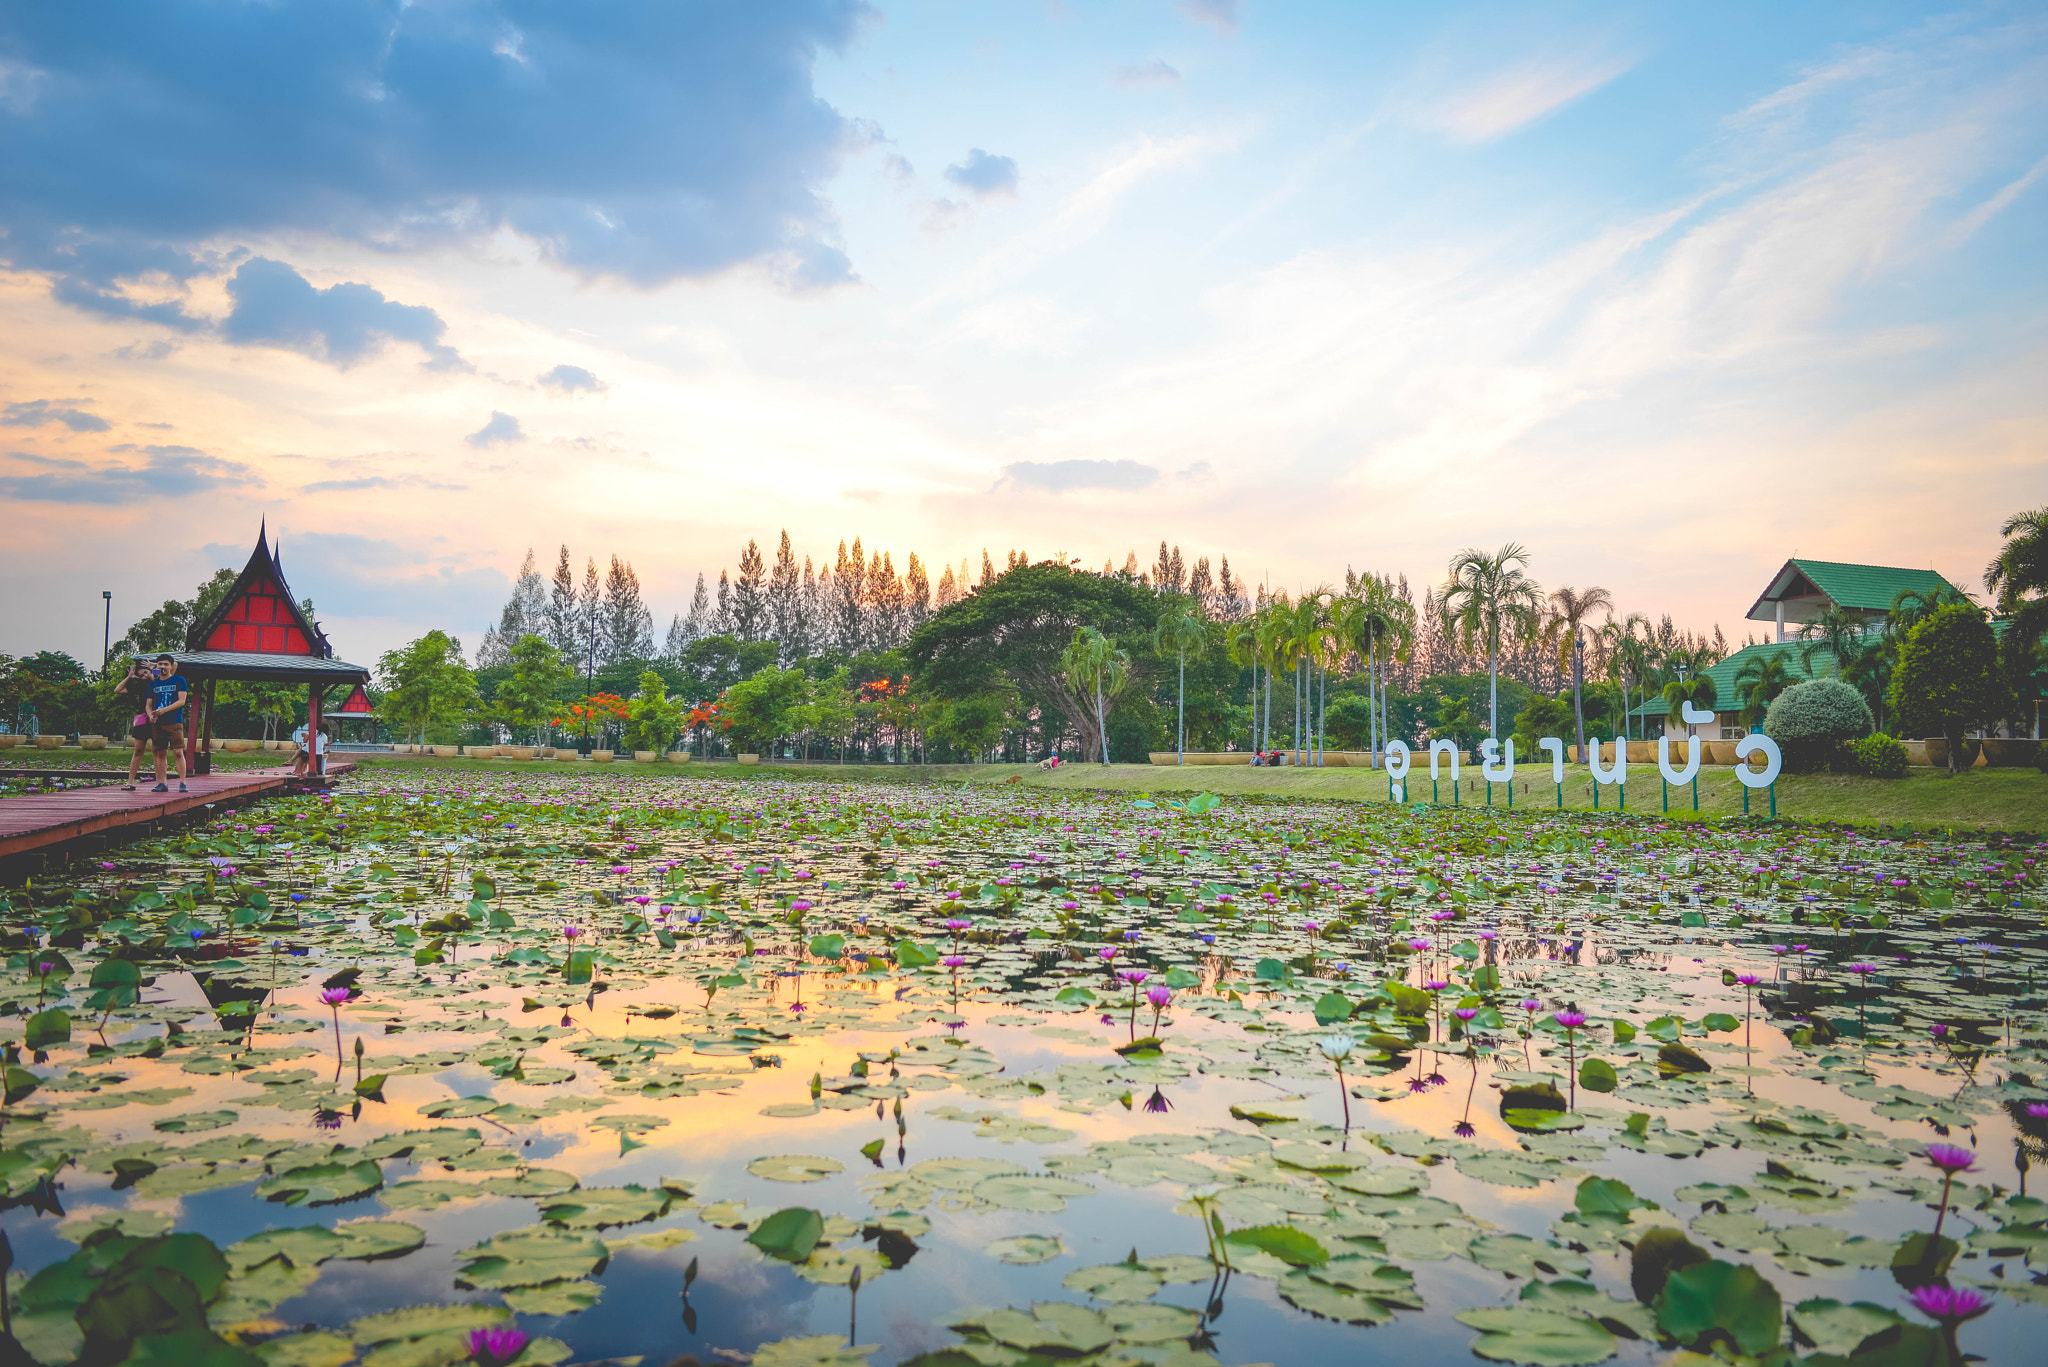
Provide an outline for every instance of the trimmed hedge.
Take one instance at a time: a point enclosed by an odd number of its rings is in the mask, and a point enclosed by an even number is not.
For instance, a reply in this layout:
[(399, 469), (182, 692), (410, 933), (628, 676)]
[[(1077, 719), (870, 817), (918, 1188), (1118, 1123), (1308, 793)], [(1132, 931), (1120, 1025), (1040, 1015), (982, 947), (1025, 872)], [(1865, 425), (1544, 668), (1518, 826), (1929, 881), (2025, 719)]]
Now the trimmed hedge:
[(1790, 687), (1772, 702), (1763, 723), (1764, 732), (1780, 746), (1786, 771), (1810, 772), (1847, 765), (1847, 742), (1868, 736), (1875, 727), (1868, 705), (1856, 689), (1835, 679), (1814, 679)]
[(1904, 777), (1908, 766), (1907, 752), (1901, 742), (1881, 732), (1849, 743), (1850, 760), (1855, 772), (1874, 778), (1896, 779)]

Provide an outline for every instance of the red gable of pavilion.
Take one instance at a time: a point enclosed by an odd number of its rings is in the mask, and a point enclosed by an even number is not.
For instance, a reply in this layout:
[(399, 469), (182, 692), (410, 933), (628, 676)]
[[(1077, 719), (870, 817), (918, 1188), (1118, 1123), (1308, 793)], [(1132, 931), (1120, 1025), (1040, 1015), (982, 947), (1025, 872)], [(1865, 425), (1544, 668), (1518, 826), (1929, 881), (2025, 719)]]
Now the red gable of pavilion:
[(262, 529), (249, 561), (223, 601), (208, 620), (193, 626), (187, 637), (187, 650), (240, 652), (330, 658), (332, 652), (324, 635), (307, 619), (291, 593)]
[(330, 715), (374, 715), (374, 707), (369, 699), (363, 686), (358, 683), (349, 695)]

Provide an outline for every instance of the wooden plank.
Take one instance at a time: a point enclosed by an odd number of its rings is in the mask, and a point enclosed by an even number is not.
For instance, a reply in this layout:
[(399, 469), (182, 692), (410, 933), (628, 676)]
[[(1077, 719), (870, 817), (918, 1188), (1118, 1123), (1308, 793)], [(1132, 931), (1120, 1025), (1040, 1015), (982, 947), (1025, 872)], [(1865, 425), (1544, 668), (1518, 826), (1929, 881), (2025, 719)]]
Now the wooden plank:
[[(281, 791), (295, 778), (289, 767), (198, 776), (186, 780), (188, 792), (153, 793), (144, 784), (131, 793), (112, 787), (0, 799), (0, 858), (110, 830), (165, 819), (205, 805), (271, 795)], [(338, 760), (330, 771), (330, 778), (350, 771), (354, 766)]]

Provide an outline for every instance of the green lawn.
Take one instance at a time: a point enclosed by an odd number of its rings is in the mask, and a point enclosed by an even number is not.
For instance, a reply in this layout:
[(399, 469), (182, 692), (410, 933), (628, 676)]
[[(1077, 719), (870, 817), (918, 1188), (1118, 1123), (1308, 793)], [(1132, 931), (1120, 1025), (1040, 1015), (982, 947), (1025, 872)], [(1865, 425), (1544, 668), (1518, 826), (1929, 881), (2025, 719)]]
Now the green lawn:
[[(355, 757), (364, 772), (390, 767), (709, 777), (740, 781), (762, 776), (879, 781), (953, 780), (981, 784), (1016, 782), (1024, 786), (1175, 794), (1209, 791), (1224, 795), (1263, 795), (1387, 802), (1387, 779), (1376, 771), (1342, 768), (1255, 768), (1244, 766), (1067, 765), (1046, 773), (1031, 765), (763, 765), (576, 762), (449, 759), (376, 755)], [(1980, 768), (1952, 779), (1942, 772), (1917, 769), (1898, 781), (1841, 776), (1784, 776), (1778, 782), (1778, 815), (1799, 820), (2048, 832), (2048, 775), (2033, 769)], [(1740, 815), (1743, 791), (1729, 768), (1703, 769), (1699, 783), (1699, 811), (1704, 816)], [(1519, 768), (1513, 798), (1517, 808), (1556, 810), (1559, 798), (1544, 765)], [(1632, 765), (1627, 810), (1634, 814), (1658, 814), (1663, 801), (1655, 765)], [(1567, 810), (1592, 811), (1592, 783), (1582, 768), (1568, 769), (1562, 804)], [(1488, 787), (1468, 768), (1456, 798), (1461, 805), (1486, 805)], [(1432, 798), (1425, 765), (1410, 777), (1410, 801), (1426, 803)], [(1690, 788), (1672, 788), (1668, 810), (1681, 817), (1693, 814)], [(1768, 815), (1770, 799), (1762, 791), (1751, 793), (1751, 814)], [(1452, 784), (1446, 775), (1435, 791), (1442, 806), (1453, 802)], [(1613, 788), (1601, 788), (1601, 810), (1613, 811)], [(1493, 785), (1493, 803), (1506, 808), (1506, 785)]]

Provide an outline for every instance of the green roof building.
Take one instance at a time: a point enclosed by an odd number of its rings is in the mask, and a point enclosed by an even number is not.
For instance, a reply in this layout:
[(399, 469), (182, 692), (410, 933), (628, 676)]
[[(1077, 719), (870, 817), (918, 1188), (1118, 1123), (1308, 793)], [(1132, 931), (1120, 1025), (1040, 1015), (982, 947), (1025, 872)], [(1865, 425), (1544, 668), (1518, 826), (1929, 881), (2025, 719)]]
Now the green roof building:
[(1816, 621), (1828, 607), (1838, 607), (1876, 620), (1883, 618), (1899, 593), (1911, 592), (1926, 595), (1954, 587), (1935, 571), (1797, 559), (1788, 560), (1746, 614), (1747, 620), (1774, 622), (1778, 642), (1789, 639), (1787, 628)]
[[(1751, 728), (1741, 720), (1741, 691), (1735, 682), (1749, 664), (1781, 654), (1794, 682), (1838, 675), (1836, 656), (1822, 644), (1798, 640), (1795, 628), (1817, 620), (1830, 606), (1863, 615), (1874, 631), (1900, 593), (1930, 594), (1954, 586), (1936, 571), (1793, 558), (1784, 563), (1746, 614), (1747, 620), (1773, 622), (1776, 640), (1744, 647), (1705, 671), (1715, 684), (1717, 729), (1701, 728), (1706, 738), (1728, 740), (1747, 734)], [(1669, 710), (1662, 697), (1652, 695), (1630, 711), (1630, 718), (1664, 722)], [(1669, 734), (1681, 738), (1685, 728), (1667, 722)]]

